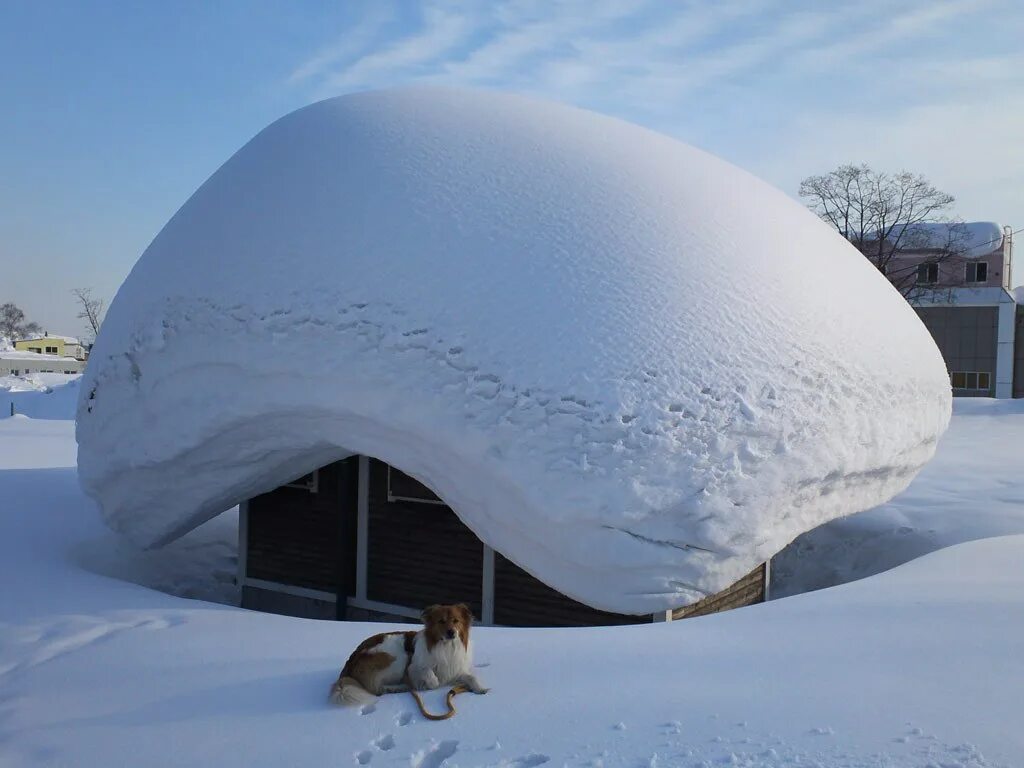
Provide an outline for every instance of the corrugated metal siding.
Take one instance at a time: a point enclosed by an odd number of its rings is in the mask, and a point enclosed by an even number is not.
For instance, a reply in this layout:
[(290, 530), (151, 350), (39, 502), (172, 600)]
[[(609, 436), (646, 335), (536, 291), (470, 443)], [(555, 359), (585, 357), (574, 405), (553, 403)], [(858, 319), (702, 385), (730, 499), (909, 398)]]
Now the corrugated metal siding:
[(1016, 309), (1016, 315), (1015, 319), (1016, 323), (1014, 349), (1014, 376), (1012, 394), (1014, 398), (1024, 397), (1024, 307), (1018, 305)]
[(987, 372), (990, 376), (990, 387), (986, 390), (953, 390), (956, 396), (994, 396), (998, 329), (998, 307), (986, 307), (956, 306), (952, 307), (920, 307), (915, 309), (930, 332), (946, 363), (948, 371)]
[[(387, 502), (387, 465), (371, 458), (370, 474), (367, 597), (372, 600), (418, 609), (435, 603), (467, 603), (477, 617), (481, 614), (483, 544), (447, 506), (403, 501)], [(403, 482), (406, 487), (416, 482), (409, 478)]]

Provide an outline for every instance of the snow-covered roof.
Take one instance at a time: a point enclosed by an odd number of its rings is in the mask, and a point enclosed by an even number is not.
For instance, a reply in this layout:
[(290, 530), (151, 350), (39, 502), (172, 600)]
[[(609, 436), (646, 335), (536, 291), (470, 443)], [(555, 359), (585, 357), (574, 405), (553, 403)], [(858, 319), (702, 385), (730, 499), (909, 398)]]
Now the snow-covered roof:
[(418, 88), (350, 95), (313, 104), (273, 123), (233, 156), (186, 202), (143, 254), (112, 303), (82, 382), (77, 429), (80, 479), (112, 525), (145, 545), (168, 541), (238, 502), (355, 452), (379, 457), (426, 483), (487, 543), (550, 585), (594, 607), (637, 614), (685, 604), (726, 586), (804, 531), (836, 517), (877, 505), (902, 490), (932, 453), (949, 420), (951, 397), (943, 359), (911, 307), (852, 246), (789, 197), (739, 169), (663, 135), (594, 113), (510, 95), (458, 89)]
[(908, 226), (900, 246), (907, 250), (949, 249), (970, 258), (975, 258), (1003, 250), (1003, 228), (997, 222), (954, 222), (952, 223), (922, 223)]
[(65, 362), (69, 360), (74, 361), (74, 358), (68, 358), (63, 356), (25, 351), (4, 350), (0, 352), (0, 359), (13, 360), (49, 361)]
[(46, 333), (46, 335), (39, 335), (25, 338), (17, 340), (20, 342), (45, 341), (50, 340), (60, 340), (67, 344), (81, 344), (81, 341), (77, 337), (64, 336), (50, 333)]

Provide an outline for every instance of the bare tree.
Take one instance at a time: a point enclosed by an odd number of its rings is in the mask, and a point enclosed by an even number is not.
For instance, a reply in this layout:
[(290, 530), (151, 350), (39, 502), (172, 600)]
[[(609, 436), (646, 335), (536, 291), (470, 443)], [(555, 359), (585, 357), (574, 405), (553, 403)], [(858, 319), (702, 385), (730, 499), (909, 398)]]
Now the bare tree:
[(105, 301), (92, 297), (92, 288), (77, 288), (72, 290), (72, 293), (80, 305), (80, 311), (76, 317), (85, 321), (90, 338), (90, 342), (94, 342), (99, 332), (103, 317)]
[(40, 332), (40, 326), (36, 323), (26, 321), (24, 312), (13, 303), (0, 304), (0, 337), (5, 337), (11, 341), (25, 338)]
[[(896, 174), (878, 173), (865, 164), (840, 166), (826, 174), (806, 178), (800, 183), (799, 193), (809, 207), (841, 234), (878, 268), (909, 301), (951, 287), (939, 281), (920, 281), (921, 266), (963, 259), (969, 245), (967, 228), (947, 215), (954, 201), (953, 196), (939, 190), (921, 175), (903, 171)], [(909, 252), (915, 252), (916, 259), (901, 258)], [(945, 226), (927, 226), (942, 222)]]

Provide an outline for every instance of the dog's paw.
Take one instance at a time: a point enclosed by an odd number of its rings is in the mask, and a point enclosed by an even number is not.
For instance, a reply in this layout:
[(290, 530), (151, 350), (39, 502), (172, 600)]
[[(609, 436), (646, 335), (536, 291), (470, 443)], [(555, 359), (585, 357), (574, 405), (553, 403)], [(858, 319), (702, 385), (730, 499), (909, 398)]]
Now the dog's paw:
[(474, 690), (473, 692), (479, 695), (487, 694), (491, 689), (489, 688), (481, 688), (483, 687), (475, 689)]

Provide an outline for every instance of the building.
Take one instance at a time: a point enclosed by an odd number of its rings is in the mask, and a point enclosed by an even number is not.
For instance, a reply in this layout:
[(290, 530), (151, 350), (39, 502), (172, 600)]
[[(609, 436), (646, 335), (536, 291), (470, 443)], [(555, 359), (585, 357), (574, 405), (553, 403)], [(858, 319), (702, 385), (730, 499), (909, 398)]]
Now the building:
[(52, 373), (75, 374), (80, 373), (84, 370), (85, 362), (71, 357), (64, 357), (53, 354), (39, 353), (20, 350), (0, 351), (0, 376), (12, 375), (16, 376), (37, 373)]
[(15, 341), (15, 349), (38, 354), (46, 354), (72, 358), (83, 361), (87, 359), (88, 353), (86, 348), (78, 338), (66, 336), (54, 335), (44, 332), (43, 336), (38, 336)]
[[(911, 300), (916, 311), (932, 335), (946, 363), (954, 395), (1008, 398), (1024, 396), (1024, 333), (1018, 332), (1024, 324), (1024, 311), (1013, 288), (1013, 229), (990, 222), (972, 222), (961, 225), (933, 224), (920, 226), (925, 237), (917, 239), (914, 247), (904, 249), (888, 263), (888, 272), (916, 271), (916, 283), (924, 289)], [(956, 256), (939, 256), (945, 244), (956, 239)]]
[(345, 620), (415, 620), (425, 604), (466, 602), (483, 624), (514, 626), (574, 626), (622, 624), (682, 619), (762, 602), (769, 596), (770, 564), (765, 562), (729, 587), (689, 606), (644, 617), (597, 610), (556, 591), (483, 543), (434, 492), (420, 482), (383, 462), (361, 455), (333, 463), (240, 505), (239, 578), (243, 607), (301, 617)]
[[(948, 421), (951, 397), (945, 365), (925, 328), (859, 255), (797, 202), (724, 162), (639, 127), (572, 108), (476, 90), (402, 89), (328, 99), (272, 124), (205, 183), (151, 243), (116, 295), (81, 382), (76, 423), (79, 480), (109, 525), (142, 547), (161, 547), (233, 506), (241, 505), (241, 582), (247, 607), (322, 618), (413, 617), (430, 601), (466, 601), (485, 623), (516, 625), (600, 624), (662, 620), (765, 599), (768, 560), (807, 529), (890, 500), (931, 457)], [(825, 260), (833, 280), (819, 286), (811, 268)], [(827, 313), (827, 328), (809, 321)], [(766, 288), (753, 298), (748, 282)]]

